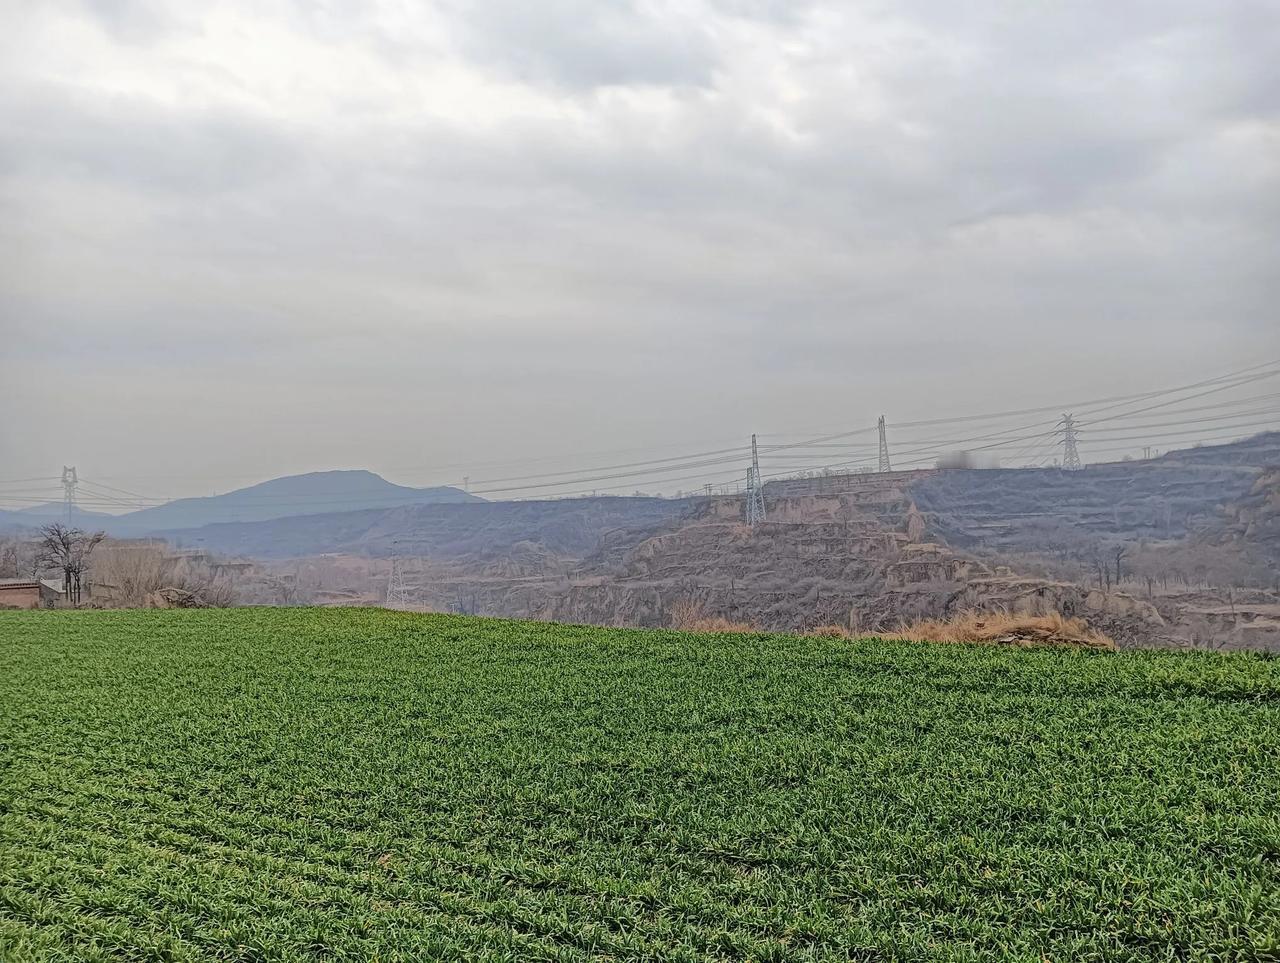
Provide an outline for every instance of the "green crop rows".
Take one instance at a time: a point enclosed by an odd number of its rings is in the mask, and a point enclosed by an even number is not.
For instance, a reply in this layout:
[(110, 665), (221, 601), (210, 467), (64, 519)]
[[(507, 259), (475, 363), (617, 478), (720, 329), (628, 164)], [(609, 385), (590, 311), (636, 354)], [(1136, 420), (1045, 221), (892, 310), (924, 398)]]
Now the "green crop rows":
[(0, 613), (0, 960), (431, 960), (435, 959), (1086, 960), (1276, 959), (1280, 954), (1280, 662), (1253, 656), (1033, 651), (769, 636), (697, 636), (355, 610), (251, 610)]

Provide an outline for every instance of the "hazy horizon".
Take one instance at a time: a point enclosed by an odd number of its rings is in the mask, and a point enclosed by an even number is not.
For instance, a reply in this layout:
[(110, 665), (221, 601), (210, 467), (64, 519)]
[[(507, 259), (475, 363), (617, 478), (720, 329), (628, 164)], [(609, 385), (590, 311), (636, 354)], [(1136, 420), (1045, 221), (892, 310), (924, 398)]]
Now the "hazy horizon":
[[(0, 168), (0, 324), (0, 481), (55, 476), (62, 467), (152, 497), (203, 495), (301, 471), (364, 467), (402, 485), (427, 485), (611, 464), (607, 453), (636, 452), (636, 459), (744, 445), (753, 431), (781, 440), (890, 422), (1055, 405), (1194, 382), (1280, 356), (1280, 8), (1267, 2), (1084, 4), (1052, 9), (935, 3), (453, 4), (222, 4), (209, 9), (122, 0), (5, 5), (0, 116), (7, 131)], [(673, 492), (661, 478), (634, 487)]]

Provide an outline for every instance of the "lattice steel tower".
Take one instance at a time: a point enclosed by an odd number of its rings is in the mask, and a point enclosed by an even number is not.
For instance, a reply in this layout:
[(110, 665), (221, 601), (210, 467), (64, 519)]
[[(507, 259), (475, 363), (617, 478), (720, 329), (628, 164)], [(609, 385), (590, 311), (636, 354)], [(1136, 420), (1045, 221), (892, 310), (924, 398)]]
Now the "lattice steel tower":
[(747, 472), (746, 505), (746, 521), (753, 528), (765, 519), (765, 512), (763, 496), (763, 487), (758, 460), (757, 439), (754, 433), (751, 440), (752, 463)]
[(391, 558), (391, 569), (388, 580), (385, 605), (389, 608), (404, 608), (410, 605), (411, 601), (408, 588), (406, 583), (401, 559), (397, 556)]
[(73, 522), (76, 489), (78, 485), (77, 471), (75, 466), (64, 466), (62, 471), (61, 482), (64, 489), (64, 518), (66, 525), (71, 526)]
[(881, 415), (878, 421), (879, 445), (879, 472), (891, 472), (891, 468), (887, 440), (885, 416)]
[(1078, 437), (1072, 414), (1064, 413), (1062, 420), (1058, 426), (1062, 434), (1064, 454), (1062, 467), (1067, 470), (1080, 470), (1082, 466), (1079, 455), (1077, 443)]

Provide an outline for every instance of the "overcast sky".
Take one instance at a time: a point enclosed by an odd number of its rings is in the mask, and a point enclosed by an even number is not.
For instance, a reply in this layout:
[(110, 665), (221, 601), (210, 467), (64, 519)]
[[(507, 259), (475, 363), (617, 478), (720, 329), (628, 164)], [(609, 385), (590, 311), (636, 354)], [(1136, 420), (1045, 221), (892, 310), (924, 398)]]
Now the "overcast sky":
[(63, 466), (149, 494), (199, 494), (294, 471), (367, 466), (405, 484), (455, 480), (492, 462), (520, 460), (619, 449), (675, 453), (743, 442), (752, 430), (787, 435), (872, 423), (1069, 401), (1186, 382), (1280, 355), (1280, 5), (1273, 0), (805, 3), (800, 0), (715, 0), (698, 3), (498, 0), (165, 3), (160, 0), (0, 0), (0, 478), (53, 475)]

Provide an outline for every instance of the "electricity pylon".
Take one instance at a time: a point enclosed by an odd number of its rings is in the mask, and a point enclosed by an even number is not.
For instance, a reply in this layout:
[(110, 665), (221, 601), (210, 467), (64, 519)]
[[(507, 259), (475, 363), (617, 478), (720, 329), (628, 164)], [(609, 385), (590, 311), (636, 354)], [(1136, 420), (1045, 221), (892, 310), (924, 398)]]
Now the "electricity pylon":
[(408, 606), (411, 602), (407, 585), (405, 581), (401, 559), (397, 556), (391, 558), (391, 568), (387, 584), (385, 605), (389, 608), (403, 608)]
[(887, 442), (886, 425), (885, 417), (881, 415), (878, 421), (879, 443), (879, 472), (891, 472), (891, 467)]
[(76, 489), (78, 484), (77, 470), (75, 466), (63, 466), (61, 480), (64, 490), (64, 518), (67, 526), (71, 526), (73, 522)]
[(747, 472), (746, 505), (746, 521), (753, 528), (765, 519), (765, 512), (762, 485), (758, 460), (757, 441), (754, 433), (751, 440), (752, 463)]
[(1079, 455), (1077, 443), (1078, 437), (1074, 423), (1073, 415), (1064, 413), (1063, 418), (1058, 427), (1061, 431), (1063, 442), (1064, 453), (1062, 467), (1066, 470), (1080, 470), (1082, 466)]

